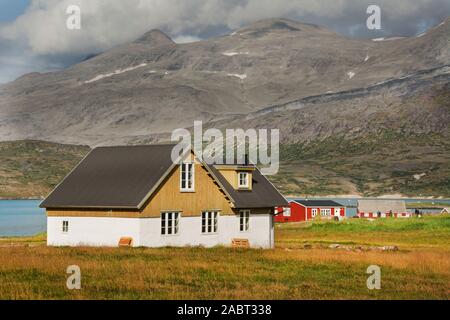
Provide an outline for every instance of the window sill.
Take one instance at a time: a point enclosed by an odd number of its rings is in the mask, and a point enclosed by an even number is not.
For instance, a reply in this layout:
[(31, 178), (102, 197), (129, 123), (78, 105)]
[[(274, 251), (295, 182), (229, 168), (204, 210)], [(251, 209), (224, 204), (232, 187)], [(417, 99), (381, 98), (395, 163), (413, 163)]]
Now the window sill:
[(161, 234), (161, 237), (164, 238), (170, 238), (179, 237), (179, 233), (177, 234), (169, 235), (165, 235)]
[(195, 193), (195, 190), (180, 190), (180, 193)]

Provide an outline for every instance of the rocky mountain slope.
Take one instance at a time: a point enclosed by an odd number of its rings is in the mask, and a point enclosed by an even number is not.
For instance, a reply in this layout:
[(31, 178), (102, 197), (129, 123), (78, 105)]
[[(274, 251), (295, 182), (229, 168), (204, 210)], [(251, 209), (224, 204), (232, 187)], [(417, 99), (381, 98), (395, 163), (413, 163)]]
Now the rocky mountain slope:
[[(450, 196), (450, 18), (417, 37), (368, 40), (350, 39), (318, 26), (282, 19), (261, 21), (222, 37), (188, 44), (175, 44), (168, 36), (157, 30), (152, 30), (133, 42), (88, 59), (63, 71), (41, 74), (29, 74), (0, 87), (0, 141), (31, 139), (90, 146), (109, 144), (149, 143), (168, 139), (173, 128), (192, 127), (194, 120), (204, 120), (204, 128), (278, 128), (281, 132), (281, 171), (270, 179), (286, 194), (304, 195), (357, 194), (371, 196), (386, 194), (403, 194), (411, 196)], [(0, 197), (43, 197), (90, 148), (40, 142), (15, 141), (0, 143)]]
[(347, 38), (315, 25), (304, 24), (284, 19), (261, 21), (222, 37), (188, 44), (175, 44), (168, 36), (157, 30), (150, 31), (137, 40), (94, 57), (63, 71), (41, 74), (35, 73), (26, 75), (0, 88), (0, 140), (39, 139), (58, 142), (95, 145), (149, 141), (167, 138), (167, 133), (175, 128), (192, 126), (194, 120), (201, 120), (218, 127), (252, 127), (281, 128), (283, 141), (294, 143), (326, 138), (337, 134), (353, 138), (365, 133), (385, 129), (401, 131), (446, 133), (448, 128), (449, 110), (447, 101), (439, 102), (440, 94), (449, 90), (450, 74), (450, 18), (423, 34), (413, 38), (365, 40)]

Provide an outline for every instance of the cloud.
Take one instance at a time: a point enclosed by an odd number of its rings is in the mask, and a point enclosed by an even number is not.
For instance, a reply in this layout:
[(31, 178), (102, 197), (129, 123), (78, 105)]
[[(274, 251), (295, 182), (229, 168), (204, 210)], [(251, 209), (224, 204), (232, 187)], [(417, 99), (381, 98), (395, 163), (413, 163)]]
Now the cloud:
[(196, 36), (189, 36), (180, 35), (182, 36), (178, 36), (174, 38), (173, 37), (173, 41), (177, 43), (189, 43), (196, 42), (201, 40), (201, 38)]
[[(25, 13), (12, 22), (0, 27), (0, 45), (8, 41), (18, 48), (24, 48), (28, 53), (22, 58), (38, 57), (44, 62), (46, 56), (58, 57), (66, 55), (81, 56), (100, 52), (135, 39), (151, 29), (158, 28), (169, 34), (178, 42), (191, 41), (227, 33), (231, 30), (265, 18), (284, 17), (325, 26), (349, 36), (362, 37), (376, 37), (398, 35), (414, 35), (450, 16), (450, 0), (376, 0), (382, 11), (382, 31), (375, 32), (367, 30), (365, 24), (367, 16), (366, 9), (374, 0), (191, 0), (33, 0)], [(81, 30), (68, 30), (66, 26), (67, 15), (66, 10), (69, 5), (78, 5), (81, 10)]]

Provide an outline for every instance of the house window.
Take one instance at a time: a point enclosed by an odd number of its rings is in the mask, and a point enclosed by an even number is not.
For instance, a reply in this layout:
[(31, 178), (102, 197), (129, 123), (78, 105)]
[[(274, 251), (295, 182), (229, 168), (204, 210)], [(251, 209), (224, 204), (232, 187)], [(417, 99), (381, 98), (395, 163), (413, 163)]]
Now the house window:
[(210, 211), (212, 212), (203, 212), (202, 215), (202, 233), (205, 234), (213, 233), (217, 233), (218, 229), (218, 212)]
[(249, 186), (249, 174), (246, 172), (240, 172), (238, 176), (239, 180), (239, 188), (248, 188)]
[(291, 217), (291, 208), (284, 208), (283, 211), (283, 216), (286, 217)]
[(245, 232), (249, 230), (250, 212), (250, 210), (244, 210), (240, 211), (240, 230), (241, 232)]
[(67, 221), (63, 221), (62, 224), (62, 232), (64, 233), (68, 233), (69, 229), (69, 222)]
[(165, 212), (161, 214), (161, 234), (164, 235), (174, 235), (178, 234), (179, 230), (179, 218), (180, 214), (177, 212)]
[(194, 164), (192, 163), (182, 163), (180, 173), (181, 173), (180, 182), (180, 188), (182, 192), (193, 192), (194, 190)]
[(340, 208), (335, 208), (334, 210), (335, 216), (340, 216)]
[(321, 216), (331, 216), (331, 209), (321, 209)]
[(316, 217), (318, 212), (318, 209), (312, 209), (312, 217)]

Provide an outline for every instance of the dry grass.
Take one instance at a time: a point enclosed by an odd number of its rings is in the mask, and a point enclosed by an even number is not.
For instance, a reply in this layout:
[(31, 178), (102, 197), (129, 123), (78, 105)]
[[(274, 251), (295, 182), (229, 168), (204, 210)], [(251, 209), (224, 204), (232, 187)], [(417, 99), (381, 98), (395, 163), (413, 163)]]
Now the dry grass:
[[(363, 222), (348, 222), (354, 225), (319, 222), (316, 226), (301, 225), (277, 226), (277, 250), (235, 250), (227, 248), (175, 248), (153, 249), (146, 248), (126, 249), (104, 248), (48, 248), (43, 244), (35, 247), (37, 238), (33, 239), (33, 246), (28, 246), (24, 238), (19, 242), (14, 239), (0, 241), (0, 299), (329, 299), (448, 299), (450, 295), (450, 248), (443, 243), (448, 241), (447, 217), (442, 217), (437, 220), (424, 219), (426, 226), (433, 226), (430, 231), (425, 227), (419, 231), (428, 235), (418, 239), (403, 237), (410, 234), (411, 222), (405, 220), (403, 229), (398, 226), (374, 227), (372, 231), (357, 232), (349, 231), (356, 228), (365, 229)], [(338, 239), (347, 240), (354, 244), (376, 244), (383, 243), (400, 246), (400, 250), (396, 252), (334, 250), (326, 248), (301, 249), (305, 242), (321, 245), (333, 242)], [(82, 273), (82, 291), (68, 291), (65, 286), (67, 265), (80, 265)], [(382, 290), (371, 291), (366, 288), (366, 268), (372, 264), (380, 265), (382, 272)], [(434, 240), (432, 245), (422, 243), (423, 239), (432, 240), (434, 235), (439, 238), (444, 234), (447, 238)], [(7, 243), (20, 243), (21, 247), (6, 247)]]

